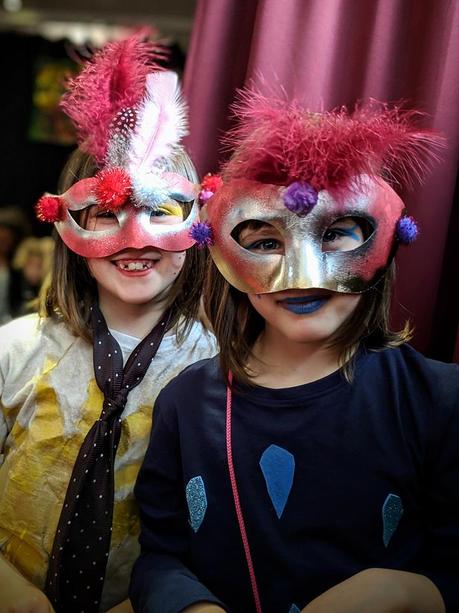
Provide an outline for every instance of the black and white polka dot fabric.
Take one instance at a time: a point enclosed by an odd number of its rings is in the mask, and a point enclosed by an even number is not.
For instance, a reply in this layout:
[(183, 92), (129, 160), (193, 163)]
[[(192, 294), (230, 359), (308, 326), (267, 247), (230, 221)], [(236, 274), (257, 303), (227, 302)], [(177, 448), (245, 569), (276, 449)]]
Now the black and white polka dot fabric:
[(104, 394), (103, 408), (100, 417), (93, 425), (84, 439), (73, 469), (61, 513), (49, 562), (45, 591), (57, 613), (97, 613), (99, 607), (110, 546), (114, 495), (114, 461), (121, 433), (121, 417), (130, 390), (140, 383), (158, 349), (171, 317), (171, 310), (167, 311), (153, 329), (132, 352), (124, 369), (121, 349), (109, 330), (99, 307), (94, 305), (91, 314), (94, 343), (94, 367), (97, 384)]

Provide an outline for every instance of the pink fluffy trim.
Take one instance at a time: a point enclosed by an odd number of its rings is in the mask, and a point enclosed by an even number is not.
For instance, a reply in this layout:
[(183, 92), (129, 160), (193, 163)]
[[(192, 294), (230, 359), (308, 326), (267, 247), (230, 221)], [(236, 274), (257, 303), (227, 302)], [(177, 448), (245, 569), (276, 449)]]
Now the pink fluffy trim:
[(70, 79), (67, 85), (68, 90), (62, 99), (61, 106), (65, 113), (72, 119), (77, 131), (78, 142), (82, 149), (93, 156), (98, 164), (103, 165), (106, 156), (111, 124), (114, 117), (122, 108), (136, 106), (144, 95), (146, 74), (159, 69), (155, 62), (165, 54), (158, 45), (145, 39), (146, 31), (142, 30), (123, 40), (109, 43), (96, 53), (76, 78)]
[(242, 177), (263, 182), (286, 185), (294, 181), (307, 181), (317, 190), (346, 188), (351, 178), (364, 173), (371, 176), (381, 175), (395, 182), (411, 183), (413, 179), (422, 179), (432, 162), (438, 158), (438, 153), (445, 143), (445, 139), (434, 131), (418, 127), (424, 115), (417, 111), (407, 111), (398, 106), (391, 108), (386, 104), (372, 101), (364, 105), (357, 105), (352, 112), (343, 107), (333, 111), (321, 113), (308, 112), (296, 101), (290, 102), (280, 99), (268, 98), (255, 91), (246, 90), (241, 92), (238, 102), (233, 107), (238, 122), (235, 128), (228, 133), (224, 144), (235, 152), (222, 171), (224, 181)]

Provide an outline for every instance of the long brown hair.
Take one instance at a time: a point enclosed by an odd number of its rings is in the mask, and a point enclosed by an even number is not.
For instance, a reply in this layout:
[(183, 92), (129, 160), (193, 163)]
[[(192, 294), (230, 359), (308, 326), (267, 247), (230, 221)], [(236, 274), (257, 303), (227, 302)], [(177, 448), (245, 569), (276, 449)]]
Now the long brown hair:
[[(44, 317), (49, 317), (63, 321), (72, 333), (89, 341), (93, 338), (89, 323), (91, 306), (97, 299), (97, 285), (91, 276), (85, 259), (69, 249), (55, 231), (56, 244), (51, 274), (41, 291), (39, 314)], [(202, 283), (204, 277), (207, 257), (203, 250), (193, 247), (186, 252), (184, 265), (169, 291), (164, 309), (174, 304), (173, 314), (169, 327), (173, 327), (180, 319), (181, 324), (178, 333), (179, 340), (183, 339), (192, 324), (198, 317)], [(66, 191), (72, 184), (81, 179), (93, 176), (97, 172), (98, 168), (91, 157), (77, 149), (72, 155), (62, 173), (59, 183), (59, 193)], [(170, 162), (168, 169), (183, 175), (193, 182), (198, 181), (195, 169), (185, 151), (181, 150)], [(185, 213), (189, 212), (191, 205), (187, 203), (183, 207)]]
[[(220, 347), (220, 365), (225, 378), (231, 369), (238, 384), (254, 385), (250, 378), (252, 374), (247, 365), (255, 342), (264, 329), (265, 321), (251, 305), (246, 294), (239, 291), (229, 284), (211, 260), (208, 268), (204, 286), (204, 306)], [(393, 262), (377, 284), (369, 290), (363, 293), (356, 308), (328, 341), (328, 347), (338, 349), (340, 366), (346, 379), (351, 381), (353, 373), (353, 356), (359, 346), (363, 344), (369, 350), (381, 350), (387, 347), (399, 346), (411, 338), (411, 330), (408, 323), (398, 332), (390, 331), (389, 316), (391, 289), (395, 275), (395, 268)]]

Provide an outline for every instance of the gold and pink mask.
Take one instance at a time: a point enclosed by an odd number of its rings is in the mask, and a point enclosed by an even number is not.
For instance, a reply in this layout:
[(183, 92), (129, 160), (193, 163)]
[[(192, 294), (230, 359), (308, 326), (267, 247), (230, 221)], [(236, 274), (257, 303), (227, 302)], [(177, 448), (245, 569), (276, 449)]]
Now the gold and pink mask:
[[(237, 121), (223, 141), (234, 152), (222, 169), (221, 178), (206, 176), (199, 196), (202, 207), (199, 231), (194, 234), (200, 246), (208, 245), (214, 262), (225, 279), (240, 291), (248, 293), (267, 293), (293, 289), (321, 288), (335, 292), (360, 293), (374, 286), (387, 268), (399, 244), (408, 244), (415, 240), (418, 230), (414, 218), (404, 215), (404, 203), (383, 177), (399, 183), (409, 183), (412, 176), (422, 179), (443, 140), (440, 136), (416, 126), (417, 114), (377, 103), (356, 107), (352, 113), (345, 108), (323, 113), (309, 113), (297, 101), (269, 98), (254, 90), (244, 90), (234, 108)], [(325, 243), (341, 219), (342, 224), (356, 224), (356, 242), (338, 243), (335, 249)], [(264, 240), (249, 244), (242, 239), (241, 225), (245, 222), (248, 237), (269, 236), (268, 241), (280, 247), (260, 247)], [(273, 241), (266, 226), (247, 221), (273, 225)], [(263, 227), (258, 234), (252, 228)]]
[[(79, 180), (62, 195), (45, 194), (35, 206), (39, 220), (53, 222), (65, 245), (83, 257), (105, 257), (127, 248), (140, 249), (150, 247), (171, 251), (184, 251), (196, 243), (189, 232), (198, 219), (198, 205), (194, 204), (198, 191), (198, 186), (174, 170), (174, 160), (182, 154), (181, 140), (187, 132), (187, 110), (181, 95), (176, 74), (160, 69), (153, 61), (162, 55), (154, 44), (144, 40), (142, 33), (137, 33), (126, 39), (108, 44), (94, 56), (78, 77), (71, 82), (61, 104), (62, 108), (74, 122), (81, 150), (91, 155), (101, 170), (93, 177)], [(89, 217), (84, 210), (97, 205), (98, 211), (112, 216), (113, 223), (93, 227), (83, 221)], [(164, 208), (175, 209), (168, 223), (155, 223), (155, 212)], [(190, 203), (191, 211), (184, 216), (182, 203)], [(79, 225), (74, 219), (78, 217), (83, 220)]]
[[(403, 202), (388, 184), (381, 180), (373, 180), (367, 177), (360, 177), (354, 188), (349, 188), (347, 196), (336, 199), (324, 189), (317, 194), (317, 201), (306, 214), (299, 214), (288, 209), (284, 200), (285, 187), (242, 179), (237, 179), (221, 186), (201, 211), (201, 219), (212, 227), (213, 245), (209, 247), (212, 258), (223, 276), (240, 291), (248, 293), (267, 293), (290, 289), (321, 288), (339, 292), (361, 293), (374, 285), (385, 270), (395, 250), (396, 227), (404, 208)], [(274, 226), (283, 238), (284, 254), (259, 253), (245, 249), (234, 237), (237, 225), (249, 221), (263, 222)], [(371, 230), (365, 241), (351, 251), (323, 251), (323, 236), (336, 220), (348, 217), (363, 221)]]

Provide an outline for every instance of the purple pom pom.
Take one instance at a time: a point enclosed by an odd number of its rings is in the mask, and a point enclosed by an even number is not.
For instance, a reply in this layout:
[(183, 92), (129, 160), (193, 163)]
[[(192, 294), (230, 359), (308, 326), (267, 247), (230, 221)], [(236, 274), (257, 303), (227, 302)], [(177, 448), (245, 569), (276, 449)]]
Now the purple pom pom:
[(413, 243), (417, 239), (419, 231), (418, 225), (414, 218), (410, 216), (402, 216), (398, 221), (396, 227), (396, 235), (400, 243), (406, 245)]
[(285, 189), (283, 193), (283, 198), (285, 205), (291, 212), (295, 213), (299, 216), (306, 216), (316, 204), (318, 199), (318, 193), (308, 182), (294, 182)]
[(212, 246), (214, 243), (213, 232), (211, 227), (208, 222), (195, 222), (192, 226), (189, 233), (190, 237), (196, 241), (197, 247), (201, 249), (205, 247)]

